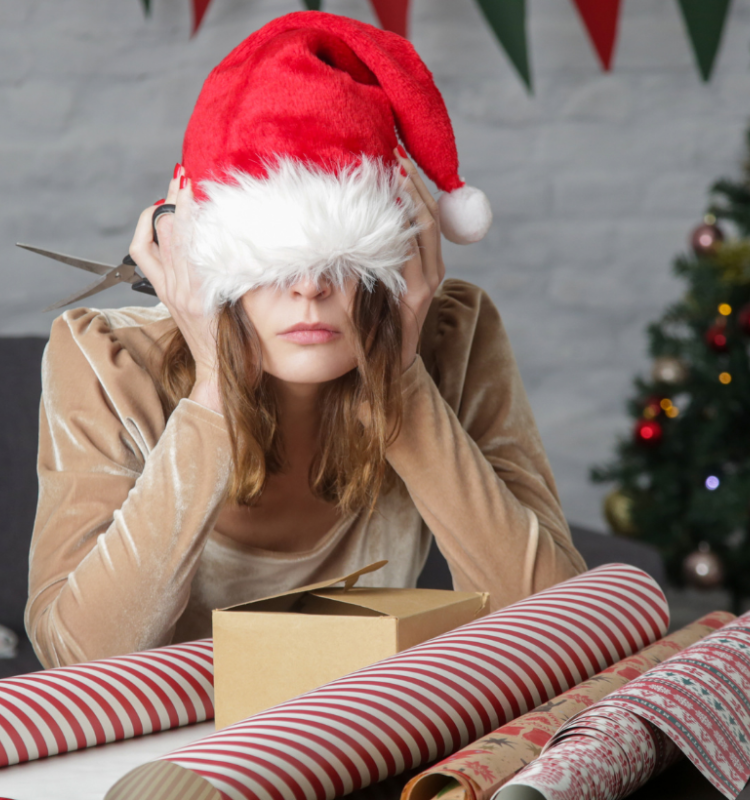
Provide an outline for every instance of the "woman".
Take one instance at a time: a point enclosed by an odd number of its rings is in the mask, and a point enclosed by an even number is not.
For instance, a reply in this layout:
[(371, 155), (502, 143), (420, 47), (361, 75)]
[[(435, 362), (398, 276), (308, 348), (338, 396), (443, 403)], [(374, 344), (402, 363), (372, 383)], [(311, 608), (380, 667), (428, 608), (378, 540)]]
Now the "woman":
[[(27, 630), (44, 666), (72, 663), (210, 635), (210, 610), (342, 574), (383, 558), (390, 564), (361, 581), (369, 585), (414, 586), (434, 535), (459, 589), (489, 591), (494, 609), (573, 575), (585, 568), (570, 539), (550, 471), (499, 315), (484, 292), (462, 281), (445, 281), (440, 244), (441, 224), (456, 242), (475, 240), (489, 224), (483, 199), (457, 177), (457, 160), (450, 122), (432, 78), (407, 41), (357, 22), (317, 12), (300, 12), (274, 21), (238, 46), (207, 79), (186, 133), (182, 156), (165, 199), (176, 211), (158, 216), (158, 240), (151, 234), (155, 205), (142, 212), (130, 250), (162, 301), (155, 309), (71, 310), (55, 320), (44, 360), (39, 459), (40, 497), (32, 545)], [(406, 147), (445, 194), (437, 205), (396, 136), (396, 126)]]

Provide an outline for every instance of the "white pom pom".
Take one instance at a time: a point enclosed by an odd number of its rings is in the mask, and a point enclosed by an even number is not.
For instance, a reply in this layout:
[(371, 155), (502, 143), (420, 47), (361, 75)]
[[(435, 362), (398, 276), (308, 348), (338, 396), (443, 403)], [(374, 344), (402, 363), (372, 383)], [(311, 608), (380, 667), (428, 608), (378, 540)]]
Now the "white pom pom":
[(440, 222), (442, 232), (449, 241), (459, 244), (469, 244), (481, 240), (487, 233), (492, 222), (492, 210), (487, 196), (479, 189), (469, 186), (464, 186), (449, 193), (444, 193), (439, 199)]

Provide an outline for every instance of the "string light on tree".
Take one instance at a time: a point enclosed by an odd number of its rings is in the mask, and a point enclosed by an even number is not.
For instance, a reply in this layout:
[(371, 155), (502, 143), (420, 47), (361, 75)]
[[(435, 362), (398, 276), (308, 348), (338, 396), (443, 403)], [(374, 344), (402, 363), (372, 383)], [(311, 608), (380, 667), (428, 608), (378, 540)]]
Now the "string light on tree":
[(679, 408), (675, 405), (672, 402), (669, 398), (663, 398), (660, 402), (660, 406), (668, 418), (676, 418), (679, 414)]
[(701, 542), (697, 551), (688, 555), (683, 562), (683, 575), (687, 583), (695, 588), (706, 589), (715, 588), (721, 585), (724, 577), (724, 570), (721, 562), (717, 555), (711, 551), (709, 544), (705, 542)]
[(719, 380), (722, 384), (726, 385), (730, 384), (732, 380), (732, 375), (728, 372), (725, 371), (720, 373)]
[(652, 420), (661, 414), (662, 409), (661, 398), (657, 397), (650, 397), (646, 402), (643, 411), (643, 417), (648, 420)]
[(720, 479), (715, 475), (710, 475), (706, 478), (704, 486), (710, 491), (714, 491), (719, 488), (720, 484)]

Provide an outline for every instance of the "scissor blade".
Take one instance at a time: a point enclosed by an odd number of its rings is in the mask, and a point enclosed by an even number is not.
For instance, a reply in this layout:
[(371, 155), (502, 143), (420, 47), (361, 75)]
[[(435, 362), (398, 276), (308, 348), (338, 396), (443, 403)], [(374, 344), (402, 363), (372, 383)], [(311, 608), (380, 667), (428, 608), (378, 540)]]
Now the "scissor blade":
[(45, 308), (44, 312), (56, 310), (73, 302), (90, 296), (119, 283), (126, 282), (132, 282), (136, 268), (125, 265), (120, 267), (110, 268), (106, 275), (90, 284), (82, 290)]
[(75, 267), (100, 275), (105, 275), (112, 269), (113, 265), (87, 260), (47, 250), (33, 246), (20, 243), (16, 243), (16, 246)]

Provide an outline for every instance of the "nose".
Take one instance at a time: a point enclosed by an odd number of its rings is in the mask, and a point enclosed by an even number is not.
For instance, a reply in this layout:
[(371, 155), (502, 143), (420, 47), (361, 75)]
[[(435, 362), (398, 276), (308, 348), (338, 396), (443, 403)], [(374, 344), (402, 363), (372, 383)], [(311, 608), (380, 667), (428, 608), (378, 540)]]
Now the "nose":
[(292, 295), (296, 298), (311, 300), (323, 300), (330, 296), (332, 289), (330, 282), (324, 278), (321, 278), (317, 281), (311, 277), (307, 277), (295, 282), (290, 288)]

